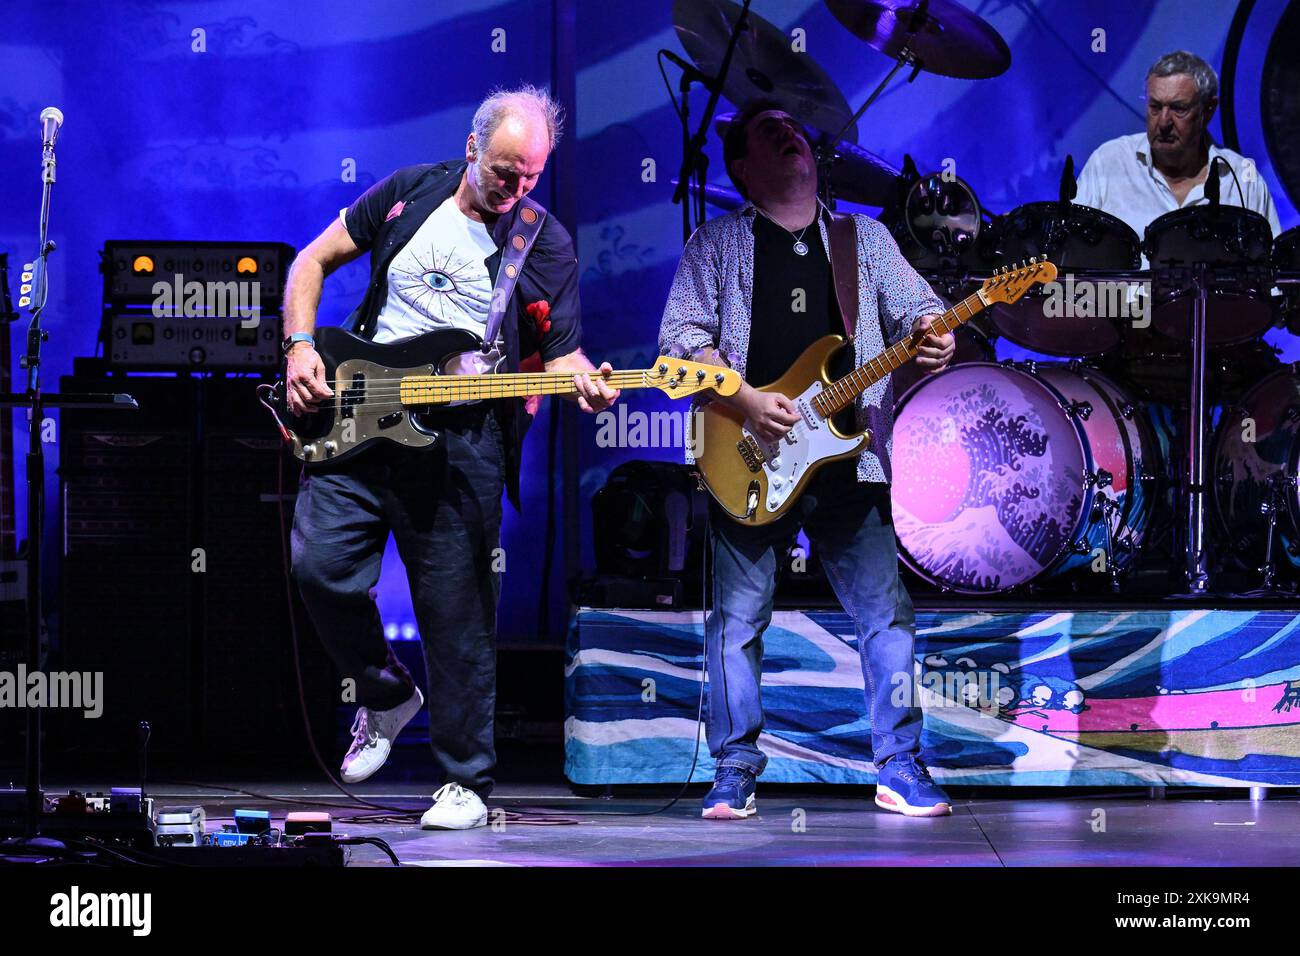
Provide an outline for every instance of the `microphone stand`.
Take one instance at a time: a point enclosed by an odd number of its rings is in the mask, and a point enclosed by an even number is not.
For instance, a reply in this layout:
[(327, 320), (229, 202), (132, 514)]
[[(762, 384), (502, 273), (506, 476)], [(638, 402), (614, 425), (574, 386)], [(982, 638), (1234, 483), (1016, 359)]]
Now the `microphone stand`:
[[(731, 36), (717, 75), (714, 79), (701, 121), (694, 136), (687, 141), (686, 134), (689, 128), (686, 116), (686, 96), (684, 91), (682, 120), (683, 129), (684, 155), (672, 201), (685, 204), (683, 220), (684, 229), (683, 244), (688, 240), (692, 231), (690, 223), (689, 205), (686, 201), (694, 181), (698, 192), (698, 216), (702, 223), (705, 212), (703, 193), (707, 174), (708, 158), (704, 151), (709, 125), (712, 121), (733, 57), (740, 36), (746, 26), (751, 0), (743, 0), (741, 13), (732, 29)], [(683, 85), (688, 87), (691, 77), (683, 76)]]
[[(53, 136), (43, 140), (42, 180), (38, 256), (23, 271), (31, 275), (30, 294), (19, 299), (19, 308), (30, 307), (31, 315), (21, 367), (27, 371), (27, 391), (0, 393), (0, 407), (27, 407), (29, 416), (28, 442), (25, 473), (27, 495), (26, 662), (36, 672), (44, 667), (41, 557), (44, 516), (44, 487), (45, 471), (42, 431), (44, 409), (52, 407), (107, 408), (138, 408), (134, 399), (125, 394), (44, 395), (40, 382), (41, 348), (50, 335), (40, 324), (48, 292), (47, 259), (56, 246), (48, 237), (49, 217), (52, 187), (56, 179), (56, 163)], [(26, 707), (25, 826), (28, 837), (39, 836), (44, 807), (41, 786), (42, 754), (42, 707)]]

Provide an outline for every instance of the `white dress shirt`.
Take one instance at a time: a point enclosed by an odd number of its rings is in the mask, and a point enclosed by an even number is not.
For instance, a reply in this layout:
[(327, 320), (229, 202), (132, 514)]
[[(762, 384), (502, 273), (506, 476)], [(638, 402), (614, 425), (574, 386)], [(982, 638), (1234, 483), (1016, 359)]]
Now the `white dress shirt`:
[[(1188, 206), (1208, 204), (1203, 184), (1194, 185), (1180, 206), (1163, 174), (1152, 163), (1147, 133), (1142, 132), (1113, 139), (1099, 146), (1087, 161), (1077, 181), (1078, 191), (1075, 202), (1102, 210), (1126, 222), (1142, 240), (1149, 224), (1161, 215)], [(1208, 162), (1219, 156), (1227, 161), (1240, 184), (1240, 193), (1232, 174), (1220, 172), (1220, 196), (1222, 204), (1241, 206), (1261, 214), (1268, 220), (1274, 237), (1281, 231), (1278, 216), (1267, 186), (1254, 162), (1233, 151), (1210, 144)], [(1149, 265), (1143, 255), (1142, 267)]]

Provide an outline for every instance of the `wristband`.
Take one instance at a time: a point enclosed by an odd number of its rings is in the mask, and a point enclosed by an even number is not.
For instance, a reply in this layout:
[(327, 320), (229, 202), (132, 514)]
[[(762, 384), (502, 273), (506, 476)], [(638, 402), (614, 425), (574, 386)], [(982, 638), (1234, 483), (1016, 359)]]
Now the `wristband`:
[(315, 344), (314, 338), (311, 334), (303, 332), (298, 332), (290, 335), (282, 341), (282, 350), (286, 355), (292, 346), (299, 342), (306, 342), (314, 348)]

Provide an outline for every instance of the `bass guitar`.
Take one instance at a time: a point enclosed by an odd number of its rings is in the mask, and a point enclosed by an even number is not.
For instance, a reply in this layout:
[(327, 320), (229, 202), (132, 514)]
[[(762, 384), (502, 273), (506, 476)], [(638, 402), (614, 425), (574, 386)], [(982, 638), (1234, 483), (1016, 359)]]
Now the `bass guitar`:
[[(440, 439), (437, 408), (492, 399), (577, 393), (572, 372), (483, 373), (461, 374), (457, 370), (467, 366), (466, 358), (481, 354), (482, 340), (472, 332), (456, 329), (436, 330), (399, 343), (377, 344), (336, 327), (324, 327), (315, 332), (315, 347), (324, 362), (327, 382), (334, 394), (314, 412), (299, 416), (290, 412), (285, 401), (283, 380), (274, 386), (270, 401), (298, 459), (312, 463), (347, 459), (376, 441), (388, 440), (413, 448), (432, 445)], [(732, 370), (661, 356), (650, 369), (612, 372), (602, 380), (615, 389), (657, 388), (675, 399), (708, 390), (725, 396), (735, 394), (742, 384), (739, 375)]]

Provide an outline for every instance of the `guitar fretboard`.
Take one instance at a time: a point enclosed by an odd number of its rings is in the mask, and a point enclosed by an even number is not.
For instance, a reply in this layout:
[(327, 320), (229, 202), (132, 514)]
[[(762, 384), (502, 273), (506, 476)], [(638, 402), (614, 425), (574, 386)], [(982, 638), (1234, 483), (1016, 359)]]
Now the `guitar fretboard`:
[[(813, 405), (823, 417), (830, 417), (853, 403), (857, 396), (898, 368), (915, 358), (927, 333), (916, 331), (883, 351), (882, 353), (830, 385), (813, 400)], [(931, 326), (931, 332), (940, 335), (947, 334), (985, 308), (985, 302), (977, 291), (942, 314)]]
[[(403, 405), (415, 406), (487, 399), (575, 393), (574, 373), (539, 372), (535, 373), (509, 373), (476, 375), (406, 376), (401, 380), (400, 399)], [(621, 390), (656, 386), (662, 381), (650, 381), (650, 371), (616, 371), (607, 376), (592, 375), (592, 381), (603, 381), (610, 387)]]

